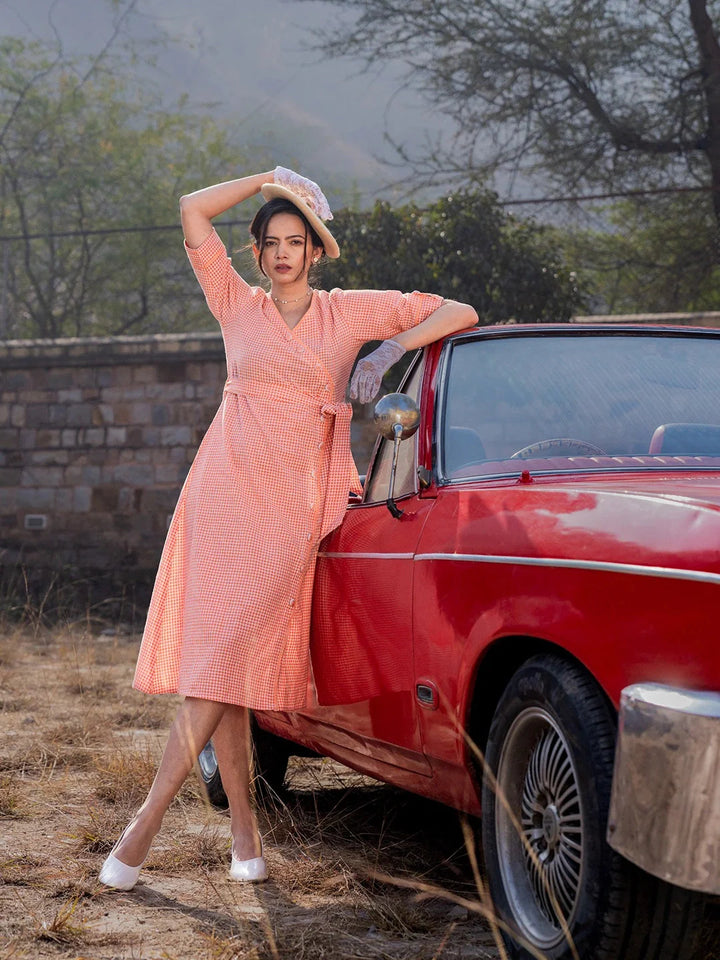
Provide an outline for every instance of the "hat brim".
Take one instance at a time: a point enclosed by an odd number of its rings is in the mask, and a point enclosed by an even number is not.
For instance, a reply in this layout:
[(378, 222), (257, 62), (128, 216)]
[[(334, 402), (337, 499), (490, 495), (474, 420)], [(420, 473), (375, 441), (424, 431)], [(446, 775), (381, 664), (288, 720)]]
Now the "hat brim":
[(265, 200), (270, 200), (274, 198), (282, 198), (291, 202), (303, 215), (321, 240), (326, 255), (334, 260), (340, 257), (340, 249), (335, 239), (325, 224), (310, 207), (288, 188), (274, 183), (267, 183), (262, 185), (261, 192)]

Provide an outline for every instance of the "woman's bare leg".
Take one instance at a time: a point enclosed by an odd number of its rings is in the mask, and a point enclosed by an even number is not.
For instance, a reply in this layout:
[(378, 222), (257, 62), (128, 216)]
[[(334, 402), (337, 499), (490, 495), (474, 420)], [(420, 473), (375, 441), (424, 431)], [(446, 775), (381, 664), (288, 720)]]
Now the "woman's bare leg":
[(250, 781), (251, 759), (249, 713), (248, 708), (228, 705), (213, 735), (213, 743), (218, 761), (224, 789), (229, 802), (234, 856), (240, 860), (251, 859), (262, 855), (256, 819), (250, 798)]
[(113, 853), (123, 863), (129, 866), (139, 866), (145, 858), (153, 838), (159, 830), (165, 813), (184, 782), (202, 748), (213, 735), (228, 705), (211, 701), (187, 697), (179, 708), (171, 728), (161, 762), (149, 793)]

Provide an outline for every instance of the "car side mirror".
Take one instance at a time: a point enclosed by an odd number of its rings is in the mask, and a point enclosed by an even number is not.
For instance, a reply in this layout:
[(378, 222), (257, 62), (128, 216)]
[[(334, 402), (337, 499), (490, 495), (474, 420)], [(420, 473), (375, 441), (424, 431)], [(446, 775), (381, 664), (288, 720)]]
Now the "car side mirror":
[(414, 400), (407, 395), (400, 393), (391, 393), (380, 399), (374, 409), (374, 421), (377, 431), (385, 438), (394, 442), (387, 506), (393, 517), (398, 518), (403, 515), (403, 511), (398, 508), (394, 499), (395, 476), (400, 442), (414, 435), (420, 424), (420, 411)]

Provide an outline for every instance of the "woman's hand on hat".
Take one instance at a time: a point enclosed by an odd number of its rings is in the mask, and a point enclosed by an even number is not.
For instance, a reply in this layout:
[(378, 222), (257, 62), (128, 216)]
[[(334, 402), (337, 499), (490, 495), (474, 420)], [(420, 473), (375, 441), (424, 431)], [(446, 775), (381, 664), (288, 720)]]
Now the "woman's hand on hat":
[(398, 361), (406, 351), (404, 347), (395, 340), (391, 339), (385, 341), (375, 350), (367, 356), (358, 361), (350, 383), (350, 397), (364, 403), (370, 402), (379, 391), (384, 374)]
[(274, 171), (274, 183), (290, 190), (310, 206), (313, 211), (323, 220), (332, 220), (333, 216), (326, 198), (318, 184), (288, 168), (277, 166)]

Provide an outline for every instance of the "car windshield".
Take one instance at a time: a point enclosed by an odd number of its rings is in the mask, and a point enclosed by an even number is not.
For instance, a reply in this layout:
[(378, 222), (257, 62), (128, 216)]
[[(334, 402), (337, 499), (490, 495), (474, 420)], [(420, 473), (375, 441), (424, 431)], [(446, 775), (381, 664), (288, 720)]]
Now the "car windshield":
[(696, 334), (620, 333), (545, 333), (459, 340), (452, 343), (445, 380), (439, 450), (443, 477), (450, 480), (481, 476), (516, 475), (525, 468), (533, 473), (629, 469), (720, 468), (720, 338)]

